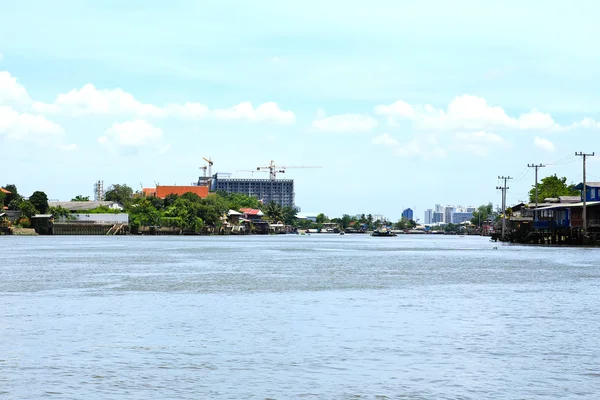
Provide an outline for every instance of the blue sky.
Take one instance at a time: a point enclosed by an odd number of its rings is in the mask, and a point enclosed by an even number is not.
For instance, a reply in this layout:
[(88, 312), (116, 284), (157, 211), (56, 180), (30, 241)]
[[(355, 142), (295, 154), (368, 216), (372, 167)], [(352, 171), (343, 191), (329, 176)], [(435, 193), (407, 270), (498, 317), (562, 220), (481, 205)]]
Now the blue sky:
[[(324, 212), (329, 215), (375, 213), (398, 219), (403, 208), (412, 207), (421, 219), (423, 210), (438, 204), (478, 205), (490, 201), (500, 203), (497, 175), (513, 175), (507, 201), (523, 200), (534, 179), (526, 163), (554, 164), (540, 170), (540, 176), (556, 173), (578, 183), (581, 179), (581, 159), (570, 156), (577, 151), (600, 152), (600, 83), (597, 78), (600, 56), (595, 42), (600, 33), (595, 17), (600, 13), (600, 2), (580, 1), (572, 5), (550, 1), (488, 3), (479, 1), (253, 1), (65, 1), (22, 0), (4, 5), (0, 18), (0, 114), (1, 184), (15, 183), (24, 194), (43, 189), (53, 199), (69, 199), (78, 194), (91, 195), (93, 182), (126, 183), (136, 189), (155, 184), (188, 184), (198, 179), (203, 157), (213, 157), (215, 171), (250, 177), (242, 172), (273, 161), (284, 166), (317, 165), (323, 169), (289, 169), (284, 177), (295, 179), (297, 204), (305, 211)], [(589, 163), (590, 180), (600, 180), (600, 163), (595, 156)]]

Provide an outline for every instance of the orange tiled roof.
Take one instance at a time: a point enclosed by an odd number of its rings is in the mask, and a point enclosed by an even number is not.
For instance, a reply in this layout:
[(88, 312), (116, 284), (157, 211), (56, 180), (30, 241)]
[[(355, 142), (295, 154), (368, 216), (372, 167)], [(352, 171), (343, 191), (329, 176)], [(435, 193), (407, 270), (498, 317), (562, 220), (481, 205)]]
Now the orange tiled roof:
[(159, 198), (165, 198), (167, 195), (172, 194), (182, 195), (188, 192), (194, 193), (198, 195), (199, 197), (204, 198), (208, 197), (209, 191), (207, 186), (157, 186), (154, 195)]
[(5, 189), (0, 187), (0, 191), (6, 194), (11, 194), (11, 192)]

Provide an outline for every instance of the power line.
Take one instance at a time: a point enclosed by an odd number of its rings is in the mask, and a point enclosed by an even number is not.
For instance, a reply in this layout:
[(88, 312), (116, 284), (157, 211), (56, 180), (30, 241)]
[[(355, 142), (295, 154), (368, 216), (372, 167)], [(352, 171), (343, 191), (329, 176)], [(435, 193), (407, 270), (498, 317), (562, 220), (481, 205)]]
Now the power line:
[(546, 166), (542, 164), (528, 164), (527, 166), (530, 168), (534, 168), (535, 170), (535, 199), (536, 207), (534, 211), (534, 221), (537, 222), (538, 210), (538, 172), (539, 168), (542, 168)]
[(595, 153), (587, 153), (579, 152), (574, 155), (582, 157), (583, 163), (583, 186), (582, 190), (583, 202), (583, 229), (584, 241), (587, 236), (587, 217), (586, 212), (587, 206), (586, 199), (587, 201), (586, 178), (586, 158), (595, 155)]
[(512, 177), (508, 176), (507, 177), (503, 176), (498, 176), (498, 180), (503, 180), (504, 182), (503, 186), (497, 186), (496, 189), (501, 189), (502, 191), (502, 240), (504, 241), (505, 237), (506, 225), (506, 192), (509, 188), (507, 186), (507, 181), (513, 179)]

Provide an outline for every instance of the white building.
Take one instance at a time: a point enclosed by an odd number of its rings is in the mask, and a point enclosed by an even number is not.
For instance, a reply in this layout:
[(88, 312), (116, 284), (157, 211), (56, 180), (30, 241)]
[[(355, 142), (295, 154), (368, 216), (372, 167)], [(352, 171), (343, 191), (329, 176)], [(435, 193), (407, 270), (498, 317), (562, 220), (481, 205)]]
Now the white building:
[(431, 209), (427, 209), (424, 213), (424, 223), (426, 224), (430, 224), (432, 223), (433, 215), (433, 210)]
[(437, 224), (445, 222), (443, 221), (444, 213), (442, 212), (433, 212), (432, 217), (432, 222), (430, 223)]
[(471, 212), (453, 212), (451, 218), (451, 222), (454, 224), (459, 224), (464, 222), (469, 221), (473, 218), (473, 213)]
[(452, 215), (455, 211), (455, 207), (453, 206), (445, 206), (444, 209), (443, 213), (444, 217), (443, 222), (447, 224), (452, 222)]

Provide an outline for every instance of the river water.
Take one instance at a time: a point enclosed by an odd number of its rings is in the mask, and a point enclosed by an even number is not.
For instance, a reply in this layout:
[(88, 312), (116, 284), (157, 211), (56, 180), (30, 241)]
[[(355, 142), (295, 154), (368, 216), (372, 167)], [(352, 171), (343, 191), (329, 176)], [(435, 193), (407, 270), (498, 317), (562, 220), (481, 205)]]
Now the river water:
[(376, 238), (359, 235), (283, 235), (238, 237), (0, 237), (0, 399), (20, 399), (436, 399), (600, 399), (600, 249), (526, 247), (496, 244), (479, 237), (405, 235), (393, 238)]

